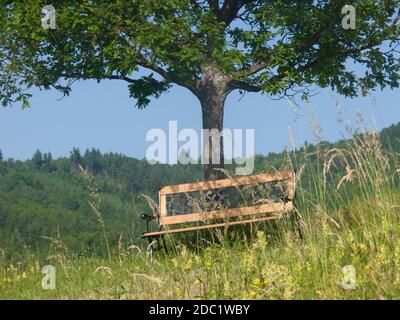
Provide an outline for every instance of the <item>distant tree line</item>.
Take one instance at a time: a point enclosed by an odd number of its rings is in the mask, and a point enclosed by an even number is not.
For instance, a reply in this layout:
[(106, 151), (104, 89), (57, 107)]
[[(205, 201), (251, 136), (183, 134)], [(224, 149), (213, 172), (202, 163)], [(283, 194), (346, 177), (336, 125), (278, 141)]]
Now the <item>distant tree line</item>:
[[(121, 236), (132, 244), (141, 244), (140, 234), (145, 229), (140, 217), (141, 213), (151, 213), (151, 209), (140, 194), (146, 194), (156, 200), (159, 188), (166, 185), (198, 181), (203, 180), (203, 172), (200, 165), (174, 165), (150, 164), (144, 159), (140, 160), (115, 153), (102, 153), (97, 149), (87, 149), (82, 153), (75, 147), (68, 157), (53, 158), (50, 152), (36, 151), (31, 159), (24, 161), (5, 158), (0, 149), (0, 248), (9, 257), (16, 257), (28, 248), (45, 253), (49, 246), (49, 242), (45, 237), (59, 237), (73, 252), (84, 252), (102, 255), (105, 254), (102, 242), (102, 229), (88, 204), (90, 193), (86, 182), (81, 173), (82, 167), (92, 175), (98, 188), (101, 200), (101, 211), (110, 243), (116, 246)], [(319, 150), (344, 147), (348, 141), (343, 140), (336, 143), (322, 142), (316, 145), (306, 143), (296, 152), (295, 156), (298, 162), (289, 163), (289, 152), (271, 153), (265, 156), (259, 154), (255, 158), (255, 173), (291, 168), (299, 164), (307, 157), (308, 161), (319, 161), (315, 153)], [(382, 147), (393, 154), (400, 155), (400, 123), (384, 129), (380, 134)], [(307, 175), (311, 173), (305, 172), (303, 186), (307, 189)], [(345, 169), (338, 167), (338, 171)]]

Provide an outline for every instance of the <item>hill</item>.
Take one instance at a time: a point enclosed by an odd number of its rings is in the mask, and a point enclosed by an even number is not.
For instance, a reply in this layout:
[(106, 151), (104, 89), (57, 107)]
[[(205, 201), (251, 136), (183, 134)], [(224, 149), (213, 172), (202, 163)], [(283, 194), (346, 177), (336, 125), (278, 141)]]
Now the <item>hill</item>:
[[(1, 160), (0, 196), (0, 298), (15, 299), (297, 299), (397, 299), (400, 295), (400, 201), (399, 124), (377, 133), (355, 134), (352, 139), (340, 141), (334, 144), (323, 142), (317, 145), (306, 145), (295, 153), (270, 154), (256, 157), (257, 172), (294, 167), (297, 171), (297, 213), (300, 217), (301, 239), (291, 223), (290, 216), (275, 223), (256, 223), (249, 228), (233, 229), (225, 236), (217, 231), (198, 234), (184, 238), (173, 237), (167, 238), (168, 252), (158, 251), (152, 259), (147, 255), (145, 243), (141, 244), (138, 236), (142, 229), (138, 213), (150, 210), (139, 194), (143, 192), (154, 196), (160, 185), (201, 179), (201, 168), (188, 166), (150, 166), (146, 162), (113, 154), (102, 154), (96, 150), (88, 150), (82, 157), (76, 148), (70, 158), (52, 159), (51, 155), (38, 152), (28, 161)], [(44, 265), (52, 265), (56, 271), (56, 290), (44, 290), (41, 285)], [(79, 165), (86, 167), (84, 173), (79, 171)]]
[[(60, 238), (72, 252), (101, 255), (106, 255), (103, 243), (104, 226), (111, 247), (116, 247), (121, 236), (131, 245), (143, 245), (139, 235), (145, 229), (140, 218), (141, 213), (151, 211), (141, 194), (145, 194), (156, 199), (159, 186), (202, 180), (202, 170), (200, 165), (151, 165), (145, 160), (140, 160), (113, 153), (102, 154), (98, 149), (86, 150), (83, 154), (77, 149), (73, 149), (69, 157), (53, 159), (50, 153), (36, 152), (30, 160), (24, 161), (9, 159), (3, 159), (0, 152), (0, 247), (6, 257), (15, 259), (29, 248), (44, 257), (51, 245), (49, 238)], [(268, 156), (257, 155), (255, 161), (255, 173), (290, 167), (288, 153), (270, 153)], [(321, 160), (312, 155), (318, 150), (327, 150), (341, 148), (349, 142), (344, 140), (336, 143), (321, 142), (317, 145), (305, 144), (292, 159), (300, 159), (295, 165), (300, 168), (307, 154), (307, 158), (317, 162)], [(400, 152), (400, 123), (383, 130), (380, 136), (383, 149), (393, 153)], [(104, 225), (100, 224), (88, 203), (91, 199), (90, 186), (78, 168), (84, 167), (94, 179), (89, 184), (94, 184), (101, 198), (100, 205)], [(302, 181), (308, 181), (305, 176)]]

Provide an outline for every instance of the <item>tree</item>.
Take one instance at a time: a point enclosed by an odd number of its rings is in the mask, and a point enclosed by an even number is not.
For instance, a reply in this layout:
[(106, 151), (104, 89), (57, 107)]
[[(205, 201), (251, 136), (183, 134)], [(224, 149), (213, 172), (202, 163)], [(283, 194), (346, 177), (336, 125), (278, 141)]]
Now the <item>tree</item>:
[(52, 172), (55, 170), (55, 166), (54, 165), (52, 156), (50, 152), (43, 154), (43, 158), (42, 169), (43, 171)]
[(102, 170), (102, 155), (100, 151), (93, 148), (91, 150), (87, 149), (82, 159), (86, 169), (88, 169), (91, 173), (96, 174), (101, 172)]
[[(45, 89), (57, 89), (67, 96), (75, 80), (94, 79), (98, 81), (106, 79), (127, 81), (130, 94), (139, 108), (145, 108), (153, 97), (157, 98), (173, 85), (179, 85), (191, 91), (200, 100), (204, 129), (223, 129), (224, 106), (227, 95), (236, 89), (242, 92), (259, 92), (276, 97), (291, 96), (300, 93), (306, 98), (310, 86), (329, 87), (344, 95), (352, 97), (377, 87), (398, 88), (400, 78), (398, 21), (400, 16), (398, 0), (369, 1), (357, 0), (350, 1), (356, 10), (356, 29), (343, 28), (343, 19), (353, 19), (343, 15), (342, 11), (348, 0), (277, 0), (273, 1), (229, 0), (169, 0), (161, 1), (139, 0), (121, 0), (115, 1), (90, 0), (75, 1), (59, 0), (53, 2), (56, 9), (57, 29), (44, 29), (41, 24), (43, 1), (9, 1), (1, 8), (0, 55), (0, 101), (5, 106), (21, 100), (24, 106), (29, 105), (29, 88), (35, 86)], [(222, 141), (211, 140), (212, 151), (207, 158), (210, 164), (204, 167), (206, 180), (218, 178), (222, 173), (213, 169), (223, 167), (223, 150)], [(211, 164), (211, 156), (213, 152), (219, 155), (220, 164)], [(139, 67), (149, 72), (138, 74)]]
[(2, 176), (4, 174), (6, 166), (4, 165), (7, 163), (3, 162), (3, 154), (1, 150), (0, 151), (0, 176)]
[(76, 173), (80, 172), (80, 165), (82, 165), (82, 157), (79, 148), (72, 148), (74, 149), (70, 152), (71, 170), (71, 171)]
[(39, 150), (37, 150), (33, 156), (32, 159), (33, 166), (36, 170), (40, 170), (42, 168), (43, 164), (43, 156), (41, 151)]

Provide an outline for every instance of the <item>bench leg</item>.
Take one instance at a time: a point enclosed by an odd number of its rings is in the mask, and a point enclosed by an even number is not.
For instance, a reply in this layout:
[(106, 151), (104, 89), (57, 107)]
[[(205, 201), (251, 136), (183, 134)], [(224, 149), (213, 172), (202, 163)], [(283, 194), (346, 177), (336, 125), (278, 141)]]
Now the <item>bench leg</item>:
[[(148, 238), (149, 243), (148, 250), (149, 255), (152, 259), (154, 252), (163, 249), (166, 253), (168, 252), (166, 243), (164, 235), (157, 235), (159, 236), (149, 237)], [(162, 226), (160, 226), (160, 231), (162, 230)], [(156, 241), (156, 243), (153, 242)]]
[[(165, 237), (165, 235), (160, 235), (158, 238), (158, 250), (163, 249), (165, 253), (168, 253)], [(159, 232), (160, 231), (162, 231), (163, 227), (164, 226), (160, 226)]]

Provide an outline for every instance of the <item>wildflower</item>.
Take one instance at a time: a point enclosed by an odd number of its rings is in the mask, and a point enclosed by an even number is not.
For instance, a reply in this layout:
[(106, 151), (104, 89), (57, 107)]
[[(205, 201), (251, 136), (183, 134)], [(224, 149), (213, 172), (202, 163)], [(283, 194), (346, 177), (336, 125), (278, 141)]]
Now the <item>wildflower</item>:
[(252, 272), (255, 268), (256, 267), (256, 263), (254, 255), (250, 253), (245, 253), (242, 262), (243, 260), (243, 265), (246, 272), (248, 273), (252, 273)]
[(178, 263), (176, 258), (173, 258), (171, 261), (174, 267), (177, 268), (179, 264)]
[(286, 267), (279, 265), (266, 263), (262, 269), (262, 276), (267, 280), (264, 280), (265, 288), (267, 288), (266, 293), (271, 298), (275, 298), (292, 299), (295, 293), (298, 289), (298, 285), (293, 277), (289, 271)]
[(259, 278), (255, 278), (252, 282), (251, 286), (255, 288), (257, 288), (261, 287), (261, 282)]
[(186, 259), (185, 259), (182, 264), (182, 268), (183, 270), (187, 270), (191, 269), (192, 265), (192, 259), (190, 258)]
[(182, 244), (181, 256), (183, 257), (187, 257), (188, 255), (188, 251), (186, 247), (187, 246), (183, 246)]
[(393, 284), (395, 287), (399, 287), (400, 285), (400, 277), (398, 276), (396, 276), (395, 281), (394, 280)]
[(372, 269), (370, 265), (368, 264), (362, 269), (364, 269), (364, 273), (368, 274)]
[(359, 245), (358, 243), (356, 247), (358, 251), (358, 252), (363, 253), (367, 252), (368, 250), (367, 251), (367, 246), (365, 244), (359, 243)]
[(322, 226), (322, 232), (324, 235), (328, 235), (330, 232), (330, 227), (328, 223), (326, 222), (324, 222)]
[(224, 295), (227, 296), (231, 295), (232, 292), (231, 287), (229, 282), (230, 281), (224, 283)]
[(254, 250), (265, 250), (265, 249), (267, 245), (267, 241), (264, 232), (260, 231), (257, 232), (256, 240), (253, 244), (253, 246), (252, 246)]

